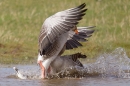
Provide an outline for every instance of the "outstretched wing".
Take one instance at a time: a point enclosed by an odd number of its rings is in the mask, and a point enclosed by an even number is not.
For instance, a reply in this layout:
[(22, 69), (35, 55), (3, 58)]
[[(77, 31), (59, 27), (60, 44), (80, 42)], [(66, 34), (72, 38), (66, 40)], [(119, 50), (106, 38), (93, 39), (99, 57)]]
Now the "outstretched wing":
[(42, 54), (44, 53), (42, 52), (45, 52), (51, 44), (55, 41), (58, 36), (73, 29), (73, 27), (77, 25), (79, 20), (83, 19), (81, 18), (85, 15), (85, 11), (88, 10), (83, 8), (87, 5), (84, 3), (79, 6), (74, 8), (73, 8), (63, 11), (59, 12), (48, 18), (47, 18), (42, 26), (42, 27), (39, 37), (39, 49)]
[(71, 49), (79, 47), (77, 46), (82, 46), (82, 44), (78, 42), (83, 42), (88, 40), (85, 38), (89, 38), (92, 34), (94, 31), (95, 30), (89, 28), (93, 28), (96, 26), (91, 26), (89, 27), (77, 27), (78, 33), (79, 34), (74, 33), (73, 31), (69, 31), (69, 37), (68, 37), (66, 45), (66, 49)]

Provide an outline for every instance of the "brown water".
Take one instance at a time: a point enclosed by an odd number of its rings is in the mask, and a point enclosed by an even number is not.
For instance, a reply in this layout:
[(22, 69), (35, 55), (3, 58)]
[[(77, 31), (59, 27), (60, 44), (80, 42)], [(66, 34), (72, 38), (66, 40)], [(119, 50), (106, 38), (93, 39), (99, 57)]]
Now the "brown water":
[[(111, 53), (107, 54), (100, 55), (94, 63), (84, 64), (85, 66), (85, 68), (83, 69), (75, 67), (76, 68), (71, 68), (72, 70), (74, 69), (74, 71), (78, 71), (79, 74), (83, 73), (84, 77), (82, 75), (80, 78), (76, 78), (68, 76), (69, 77), (65, 76), (67, 77), (65, 78), (45, 79), (45, 80), (40, 79), (40, 71), (38, 66), (37, 65), (0, 65), (0, 86), (130, 86), (130, 71), (129, 73), (130, 67), (130, 60), (127, 56), (123, 48), (117, 48), (116, 50)], [(15, 66), (20, 69), (21, 73), (25, 74), (23, 75), (28, 75), (29, 77), (28, 79), (24, 79), (24, 80), (17, 78), (14, 70), (13, 69), (14, 66)], [(66, 70), (62, 71), (65, 73)]]

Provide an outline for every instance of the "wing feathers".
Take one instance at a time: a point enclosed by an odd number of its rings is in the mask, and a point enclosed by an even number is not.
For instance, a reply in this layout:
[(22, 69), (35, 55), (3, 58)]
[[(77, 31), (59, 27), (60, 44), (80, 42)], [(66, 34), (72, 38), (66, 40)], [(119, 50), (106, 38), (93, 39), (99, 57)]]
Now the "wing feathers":
[(82, 67), (83, 67), (83, 64), (77, 59), (80, 58), (86, 58), (87, 56), (80, 53), (75, 53), (77, 54), (72, 54), (71, 57), (72, 60), (78, 65)]
[(79, 5), (80, 6), (73, 8), (67, 10), (71, 11), (74, 11), (83, 9), (86, 5), (84, 2), (83, 4)]
[[(93, 32), (95, 31), (93, 29), (89, 29), (89, 28), (93, 28), (96, 26), (91, 26), (89, 27), (77, 27), (77, 29), (79, 33), (77, 34), (76, 35), (73, 31), (69, 31), (69, 35), (66, 45), (67, 46), (66, 49), (71, 49), (79, 47), (77, 46), (82, 46), (81, 43), (78, 42), (83, 42), (87, 41), (87, 38), (91, 37)], [(71, 48), (67, 47), (71, 45)], [(75, 45), (76, 45), (76, 46), (75, 47)]]
[[(65, 10), (57, 13), (46, 19), (42, 27), (42, 28), (39, 38), (39, 47), (40, 52), (44, 52), (42, 51), (46, 52), (48, 48), (49, 49), (51, 48), (49, 48), (51, 44), (53, 44), (57, 37), (64, 33), (65, 33), (71, 30), (77, 25), (79, 20), (81, 20), (83, 16), (84, 16), (87, 9), (85, 9), (86, 4), (84, 3), (82, 4), (77, 7)], [(77, 47), (82, 44), (78, 43), (80, 42), (73, 43), (75, 42), (71, 40), (69, 44), (68, 42), (69, 45), (67, 47), (71, 49), (74, 47), (76, 48)], [(46, 34), (43, 33), (45, 32)], [(46, 44), (43, 44), (44, 43)]]

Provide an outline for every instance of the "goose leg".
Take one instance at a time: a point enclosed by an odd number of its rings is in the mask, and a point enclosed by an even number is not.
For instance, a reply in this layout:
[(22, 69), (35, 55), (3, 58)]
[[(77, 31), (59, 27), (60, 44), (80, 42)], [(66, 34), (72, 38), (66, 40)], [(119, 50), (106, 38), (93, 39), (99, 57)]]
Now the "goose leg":
[(38, 63), (41, 69), (41, 78), (45, 79), (46, 77), (47, 79), (47, 74), (50, 74), (51, 69), (50, 65), (48, 69), (47, 69), (43, 66), (42, 61), (39, 61)]
[(45, 68), (42, 64), (42, 61), (39, 61), (39, 65), (41, 69), (41, 78), (43, 78), (44, 80), (45, 76)]

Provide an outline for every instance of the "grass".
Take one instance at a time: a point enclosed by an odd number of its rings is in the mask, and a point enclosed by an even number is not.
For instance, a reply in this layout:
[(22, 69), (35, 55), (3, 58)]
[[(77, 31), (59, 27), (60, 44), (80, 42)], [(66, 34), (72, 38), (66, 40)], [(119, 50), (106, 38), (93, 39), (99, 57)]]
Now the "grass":
[(59, 11), (60, 11), (73, 7), (77, 6), (80, 4), (85, 2), (87, 5), (85, 6), (89, 9), (88, 10), (85, 15), (83, 20), (81, 20), (78, 26), (96, 26), (96, 30), (92, 37), (88, 39), (90, 41), (83, 43), (84, 47), (80, 47), (80, 48), (69, 51), (67, 51), (63, 54), (69, 54), (79, 52), (86, 54), (89, 58), (93, 58), (100, 54), (104, 52), (109, 52), (113, 50), (118, 47), (123, 47), (126, 51), (129, 57), (130, 55), (130, 5), (130, 1), (128, 0), (97, 0), (75, 0), (77, 1), (71, 0), (35, 0), (0, 0), (0, 63), (21, 63), (22, 61), (27, 62), (33, 62), (37, 59), (38, 41), (38, 37), (43, 21), (48, 17)]

